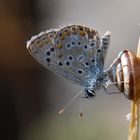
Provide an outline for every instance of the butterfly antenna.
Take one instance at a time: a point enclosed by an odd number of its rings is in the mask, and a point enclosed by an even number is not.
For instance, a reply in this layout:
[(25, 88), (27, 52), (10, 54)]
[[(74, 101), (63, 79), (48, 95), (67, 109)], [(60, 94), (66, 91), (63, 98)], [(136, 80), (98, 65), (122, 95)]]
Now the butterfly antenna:
[(80, 92), (73, 97), (64, 108), (63, 108), (57, 113), (62, 114), (72, 103), (80, 94), (84, 92), (85, 91), (82, 91)]

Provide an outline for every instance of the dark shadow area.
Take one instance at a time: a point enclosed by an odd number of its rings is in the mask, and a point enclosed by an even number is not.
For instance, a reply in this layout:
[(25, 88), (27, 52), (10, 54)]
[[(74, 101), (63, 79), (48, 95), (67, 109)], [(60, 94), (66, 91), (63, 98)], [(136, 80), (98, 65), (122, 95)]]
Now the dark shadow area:
[[(45, 95), (44, 90), (47, 81), (45, 80), (44, 75), (45, 73), (47, 76), (46, 70), (44, 69), (31, 57), (26, 48), (26, 41), (32, 37), (37, 31), (37, 27), (39, 23), (42, 16), (40, 14), (37, 9), (38, 5), (36, 0), (16, 0), (12, 1), (8, 0), (1, 0), (0, 9), (0, 18), (1, 16), (0, 25), (0, 29), (1, 33), (0, 38), (1, 45), (0, 57), (1, 55), (0, 64), (0, 122), (0, 129), (1, 127), (0, 136), (0, 140), (18, 140), (21, 131), (28, 127), (33, 120), (43, 113), (44, 109), (43, 103), (44, 99), (43, 99)], [(46, 9), (46, 13), (50, 13), (50, 9)], [(49, 75), (47, 79), (49, 81)]]

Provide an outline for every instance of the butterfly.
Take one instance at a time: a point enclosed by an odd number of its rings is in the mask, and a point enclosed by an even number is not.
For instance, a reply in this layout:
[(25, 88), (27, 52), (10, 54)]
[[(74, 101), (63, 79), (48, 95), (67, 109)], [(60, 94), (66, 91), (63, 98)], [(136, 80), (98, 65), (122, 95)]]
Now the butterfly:
[(32, 37), (30, 41), (27, 42), (27, 48), (33, 57), (41, 64), (55, 73), (78, 84), (83, 86), (86, 99), (87, 98), (96, 96), (95, 95), (95, 91), (100, 88), (108, 84), (107, 73), (104, 69), (104, 62), (108, 48), (109, 48), (110, 40), (110, 36), (111, 34), (108, 30), (100, 39), (98, 32), (94, 29), (81, 25), (71, 25), (58, 29), (51, 30), (47, 31), (44, 31), (37, 35)]

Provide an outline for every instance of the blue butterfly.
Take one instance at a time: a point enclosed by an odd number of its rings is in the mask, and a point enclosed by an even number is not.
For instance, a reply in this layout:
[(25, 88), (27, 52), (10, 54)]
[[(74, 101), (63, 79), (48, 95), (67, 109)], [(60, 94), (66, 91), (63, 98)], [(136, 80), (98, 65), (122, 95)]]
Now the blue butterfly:
[(108, 30), (100, 39), (97, 31), (88, 27), (79, 25), (70, 25), (57, 30), (46, 31), (42, 32), (38, 35), (32, 37), (31, 40), (27, 42), (27, 47), (29, 51), (36, 60), (49, 69), (57, 74), (78, 84), (83, 86), (85, 88), (84, 93), (85, 93), (85, 97), (92, 97), (95, 95), (95, 91), (100, 88), (103, 87), (103, 88), (107, 85), (108, 81), (107, 77), (107, 73), (104, 69), (104, 62), (105, 58), (110, 42), (110, 33)]

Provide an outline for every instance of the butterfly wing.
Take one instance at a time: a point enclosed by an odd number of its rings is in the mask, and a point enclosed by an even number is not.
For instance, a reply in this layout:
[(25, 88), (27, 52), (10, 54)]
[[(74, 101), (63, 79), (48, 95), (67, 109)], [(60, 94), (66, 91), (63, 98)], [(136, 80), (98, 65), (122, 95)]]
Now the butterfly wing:
[(96, 78), (97, 73), (101, 72), (103, 69), (103, 60), (99, 59), (104, 55), (101, 49), (100, 40), (98, 34), (98, 32), (92, 29), (88, 28), (84, 26), (75, 25), (71, 25), (63, 28), (58, 31), (44, 32), (34, 37), (27, 43), (27, 47), (30, 52), (36, 59), (38, 61), (43, 65), (54, 72), (63, 77), (71, 80), (81, 85), (86, 86), (90, 86)]
[(44, 66), (51, 70), (52, 71), (53, 71), (59, 75), (63, 75), (61, 76), (65, 77), (67, 73), (62, 69), (63, 68), (58, 67), (58, 58), (56, 54), (56, 48), (54, 42), (54, 38), (56, 37), (57, 31), (45, 31), (47, 32), (42, 32), (38, 35), (32, 37), (31, 40), (27, 42), (27, 48), (33, 57), (40, 63)]

